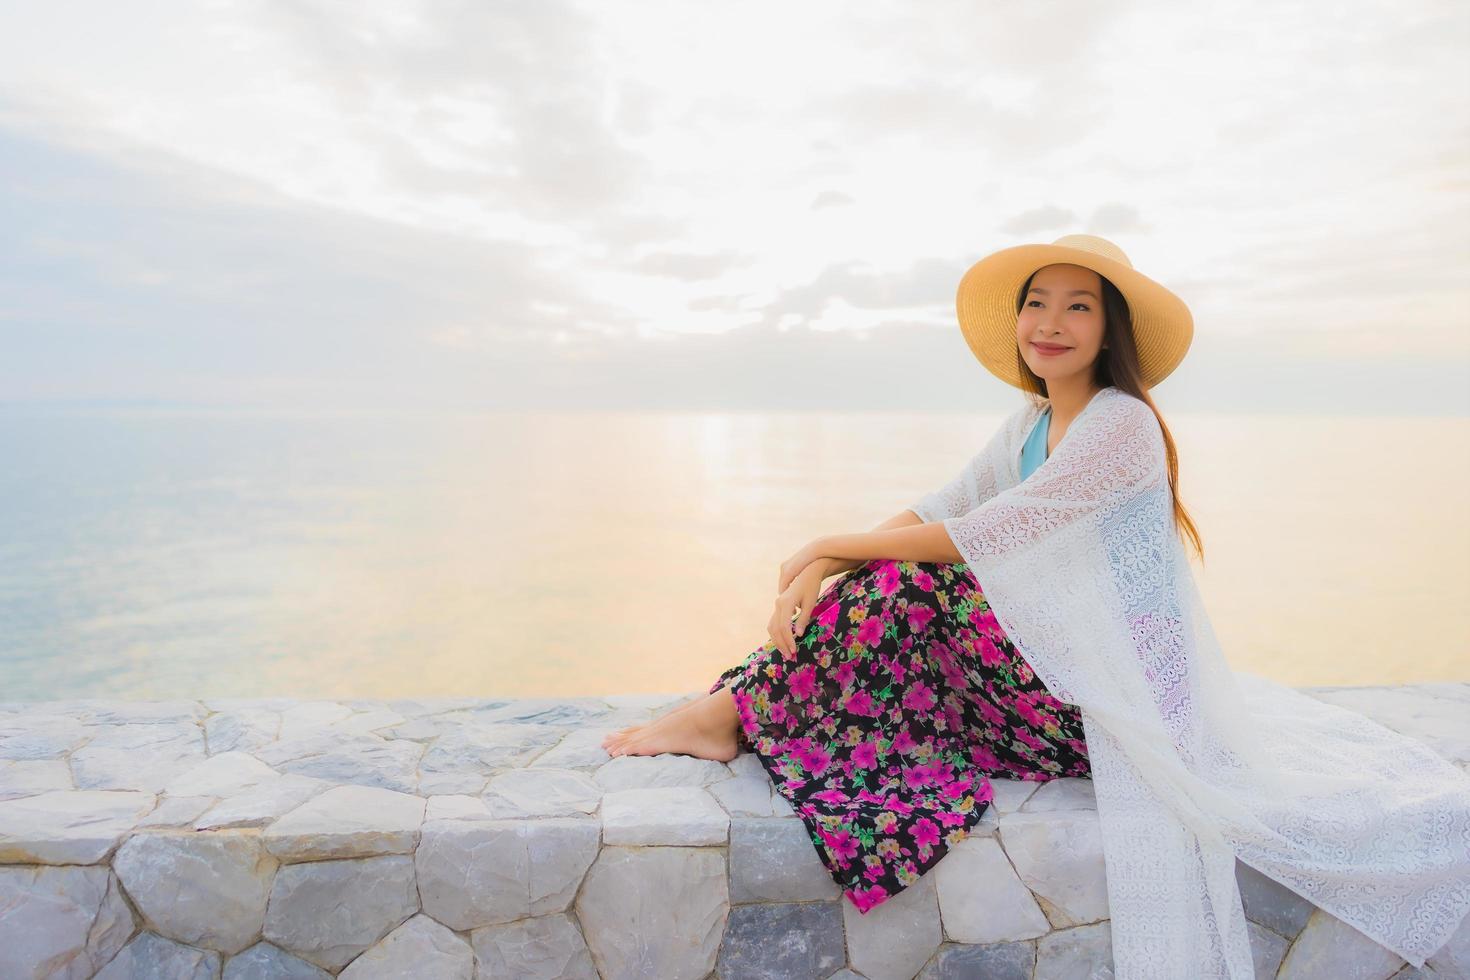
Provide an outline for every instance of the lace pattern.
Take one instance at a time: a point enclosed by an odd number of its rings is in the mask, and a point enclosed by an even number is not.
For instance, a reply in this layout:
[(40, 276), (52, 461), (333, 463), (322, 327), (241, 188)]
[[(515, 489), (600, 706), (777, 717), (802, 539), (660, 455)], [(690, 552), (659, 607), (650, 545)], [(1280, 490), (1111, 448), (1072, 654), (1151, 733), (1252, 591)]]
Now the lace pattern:
[(1055, 696), (1082, 709), (1104, 841), (1116, 973), (1123, 980), (1211, 977), (1252, 980), (1251, 955), (1234, 870), (1237, 856), (1419, 967), (1448, 939), (1470, 907), (1470, 778), (1423, 744), (1346, 709), (1228, 666), (1213, 631), (1173, 521), (1161, 429), (1148, 404), (1116, 388), (1105, 388), (1086, 407), (1045, 462), (1021, 482), (1017, 459), (1032, 406), (1011, 416), (986, 448), (948, 486), (926, 497), (919, 513), (941, 519), (1015, 647)]

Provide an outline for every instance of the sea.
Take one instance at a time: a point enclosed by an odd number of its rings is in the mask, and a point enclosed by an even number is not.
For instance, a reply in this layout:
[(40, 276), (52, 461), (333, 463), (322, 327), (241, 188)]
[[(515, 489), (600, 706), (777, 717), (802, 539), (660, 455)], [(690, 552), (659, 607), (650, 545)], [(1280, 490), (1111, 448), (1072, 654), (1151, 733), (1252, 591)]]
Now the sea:
[[(507, 412), (486, 414), (317, 413), (121, 409), (0, 413), (0, 700), (65, 698), (354, 697), (561, 697), (706, 691), (720, 672), (765, 645), (780, 563), (813, 537), (870, 530), (946, 482), (989, 439), (1005, 413), (848, 413)], [(1205, 558), (1191, 565), (1229, 664), (1293, 685), (1358, 685), (1470, 679), (1470, 419), (1180, 414), (1165, 417), (1179, 447), (1179, 494), (1203, 535)]]

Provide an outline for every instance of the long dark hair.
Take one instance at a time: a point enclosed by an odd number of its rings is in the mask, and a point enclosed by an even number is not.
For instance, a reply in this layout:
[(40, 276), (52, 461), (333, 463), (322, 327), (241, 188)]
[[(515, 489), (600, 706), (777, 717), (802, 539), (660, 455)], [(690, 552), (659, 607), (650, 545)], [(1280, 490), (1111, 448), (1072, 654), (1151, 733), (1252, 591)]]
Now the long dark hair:
[[(1177, 449), (1168, 426), (1141, 381), (1129, 307), (1121, 292), (1105, 277), (1099, 273), (1103, 296), (1105, 348), (1101, 350), (1093, 363), (1094, 381), (1100, 387), (1112, 386), (1135, 396), (1147, 404), (1158, 419), (1163, 437), (1176, 531), (1189, 538), (1203, 563), (1203, 547), (1198, 529), (1181, 502), (1177, 491), (1178, 475)], [(1031, 370), (1022, 356), (1018, 345), (1016, 352), (1018, 371), (1026, 390), (1043, 398), (1049, 397), (1045, 380)], [(1034, 272), (1021, 285), (1016, 301), (1017, 317), (1022, 311)]]

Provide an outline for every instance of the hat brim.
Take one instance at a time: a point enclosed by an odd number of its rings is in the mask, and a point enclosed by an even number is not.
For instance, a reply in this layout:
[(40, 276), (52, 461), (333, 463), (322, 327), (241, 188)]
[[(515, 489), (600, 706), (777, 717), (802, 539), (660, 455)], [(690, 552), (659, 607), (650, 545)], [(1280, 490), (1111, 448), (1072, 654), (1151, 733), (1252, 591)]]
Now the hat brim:
[(956, 296), (957, 317), (966, 342), (988, 371), (1008, 384), (1026, 390), (1017, 363), (1017, 294), (1027, 278), (1044, 266), (1061, 262), (1086, 267), (1109, 279), (1123, 295), (1129, 308), (1142, 383), (1150, 389), (1166, 378), (1185, 357), (1193, 337), (1193, 317), (1187, 305), (1177, 295), (1125, 263), (1082, 249), (1056, 244), (1028, 244), (1001, 249), (974, 263), (962, 277)]

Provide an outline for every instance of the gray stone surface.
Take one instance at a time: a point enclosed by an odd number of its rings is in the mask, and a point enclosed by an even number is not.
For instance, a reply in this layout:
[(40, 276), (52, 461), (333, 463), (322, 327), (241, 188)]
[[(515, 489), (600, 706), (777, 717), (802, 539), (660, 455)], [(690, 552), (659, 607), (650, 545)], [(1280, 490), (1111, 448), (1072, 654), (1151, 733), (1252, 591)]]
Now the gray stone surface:
[(0, 863), (73, 864), (94, 864), (102, 861), (155, 805), (158, 797), (148, 791), (87, 790), (52, 791), (0, 802)]
[(1051, 933), (1037, 940), (1037, 960), (1033, 980), (1110, 980), (1114, 976), (1112, 955), (1111, 922), (1106, 921), (1065, 929)]
[(730, 829), (729, 854), (731, 901), (736, 903), (759, 902), (792, 902), (830, 900), (840, 896), (840, 890), (818, 854), (803, 823), (796, 819), (775, 817), (771, 818), (732, 818)]
[(603, 844), (684, 845), (724, 844), (728, 841), (730, 816), (709, 792), (699, 786), (673, 786), (611, 791), (602, 798)]
[(1035, 938), (1050, 931), (1051, 925), (1027, 886), (1023, 884), (998, 842), (991, 837), (969, 837), (955, 844), (933, 869), (946, 939), (967, 944), (988, 944)]
[(329, 980), (332, 974), (308, 962), (290, 954), (268, 942), (260, 941), (238, 954), (229, 958), (224, 967), (222, 980)]
[(259, 935), (278, 862), (264, 848), (257, 832), (237, 831), (205, 834), (163, 831), (135, 834), (119, 848), (112, 864), (124, 888), (153, 931), (171, 940), (226, 953), (240, 952)]
[(114, 957), (135, 929), (134, 917), (118, 891), (110, 871), (103, 866), (80, 867), (16, 866), (0, 868), (0, 976), (9, 980), (41, 980), (45, 978), (86, 978)]
[(1020, 812), (1038, 812), (1058, 810), (1096, 810), (1096, 799), (1091, 778), (1061, 777), (1041, 784), (1018, 808)]
[(850, 966), (870, 980), (909, 980), (917, 974), (938, 948), (942, 940), (938, 901), (933, 875), (924, 875), (903, 891), (865, 912), (861, 912), (848, 900), (842, 899), (843, 920), (847, 936)]
[(360, 857), (384, 854), (411, 854), (416, 847), (427, 804), (422, 797), (373, 786), (345, 785), (329, 789), (274, 821), (262, 834), (263, 841), (272, 854), (284, 861), (297, 861), (341, 857)]
[(1032, 980), (1036, 961), (1035, 941), (1021, 941), (983, 945), (945, 944), (920, 974), (918, 980)]
[(478, 978), (502, 977), (520, 980), (599, 980), (590, 952), (579, 928), (565, 912), (520, 919), (514, 922), (474, 929), (471, 936)]
[(1315, 980), (1330, 978), (1334, 980), (1387, 980), (1405, 964), (1402, 957), (1378, 945), (1355, 929), (1321, 909), (1317, 909), (1312, 914), (1306, 926), (1288, 951), (1278, 974), (1281, 980)]
[(550, 818), (541, 820), (445, 821), (425, 824), (415, 856), (419, 889), (426, 913), (458, 931), (566, 910), (598, 853), (600, 830), (595, 818)]
[(1243, 908), (1247, 919), (1257, 923), (1288, 939), (1295, 938), (1306, 924), (1314, 908), (1311, 902), (1242, 861), (1236, 860), (1237, 884), (1241, 894)]
[(737, 906), (731, 911), (717, 962), (719, 976), (747, 980), (783, 980), (794, 977), (825, 977), (846, 964), (847, 954), (843, 939), (842, 913), (837, 901), (788, 904), (760, 904)]
[(410, 918), (350, 963), (338, 974), (344, 980), (415, 980), (430, 977), (440, 980), (472, 980), (474, 973), (474, 956), (472, 948), (466, 940), (426, 915), (418, 914)]
[(656, 847), (634, 848), (605, 846), (597, 857), (575, 902), (575, 912), (603, 980), (643, 980), (650, 977), (701, 978), (713, 970), (730, 909), (725, 863), (718, 851), (710, 848)]
[(70, 790), (75, 788), (72, 781), (70, 770), (64, 759), (39, 759), (35, 760), (0, 760), (0, 800), (29, 796), (53, 790)]
[(508, 770), (490, 779), (481, 798), (489, 812), (498, 817), (509, 818), (544, 816), (581, 816), (596, 813), (603, 796), (603, 788), (586, 773), (570, 768), (547, 767)]
[(1024, 883), (1032, 890), (1053, 925), (1060, 928), (1096, 921), (1108, 917), (1106, 878), (1100, 827), (1096, 810), (1064, 810), (1035, 813), (1019, 812), (1004, 815), (1000, 822), (1000, 836), (1007, 855)]
[[(994, 798), (976, 827), (911, 887), (863, 916), (840, 894), (807, 830), (749, 751), (726, 763), (679, 755), (609, 758), (599, 743), (605, 732), (651, 719), (683, 696), (651, 695), (619, 698), (316, 700), (240, 698), (150, 702), (83, 700), (0, 702), (0, 977), (284, 978), (450, 976), (597, 979), (607, 976), (735, 980), (743, 976), (810, 976), (825, 980), (926, 977), (1109, 978), (1113, 973), (1098, 815), (1090, 779), (990, 780)], [(1401, 980), (1470, 976), (1470, 923), (1417, 970), (1242, 862), (1237, 869), (1256, 969), (1263, 976)], [(1470, 771), (1470, 683), (1307, 690), (1423, 740)]]
[(139, 934), (123, 947), (113, 959), (95, 975), (97, 980), (218, 980), (221, 974), (221, 953), (202, 950), (164, 938), (149, 932)]
[(1257, 977), (1275, 977), (1290, 941), (1278, 934), (1253, 922), (1247, 921), (1247, 928), (1252, 954), (1255, 973)]
[(338, 971), (420, 909), (412, 857), (405, 855), (389, 855), (380, 857), (317, 861), (281, 866), (275, 878), (264, 923), (263, 938), (280, 947), (327, 970)]

